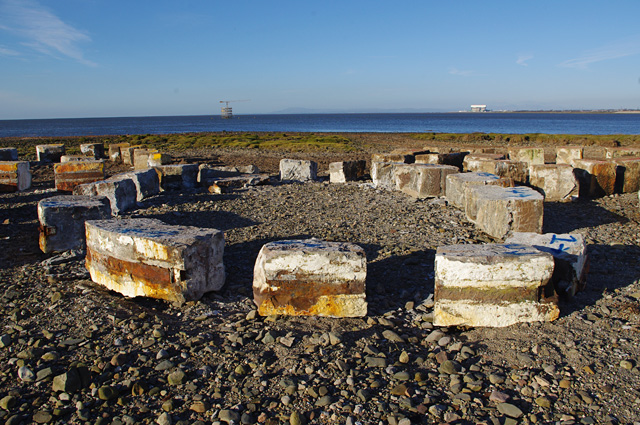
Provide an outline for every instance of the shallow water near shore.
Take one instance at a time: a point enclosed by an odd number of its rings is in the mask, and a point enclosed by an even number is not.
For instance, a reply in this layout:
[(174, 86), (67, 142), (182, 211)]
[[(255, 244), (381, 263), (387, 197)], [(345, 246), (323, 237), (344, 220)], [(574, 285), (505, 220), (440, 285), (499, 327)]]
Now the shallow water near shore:
[(280, 132), (364, 132), (387, 133), (417, 132), (456, 133), (470, 133), (475, 132), (521, 134), (535, 133), (558, 134), (640, 134), (640, 114), (592, 113), (401, 113), (395, 114), (289, 114), (267, 115), (237, 115), (230, 119), (223, 119), (218, 115), (145, 117), (7, 120), (0, 120), (0, 137), (47, 137), (70, 136), (182, 133), (190, 132), (251, 131)]

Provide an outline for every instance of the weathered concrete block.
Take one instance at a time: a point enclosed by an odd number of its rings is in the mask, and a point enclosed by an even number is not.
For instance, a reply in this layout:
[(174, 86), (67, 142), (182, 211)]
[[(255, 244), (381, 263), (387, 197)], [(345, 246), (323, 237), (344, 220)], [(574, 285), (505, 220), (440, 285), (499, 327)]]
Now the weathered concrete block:
[(227, 192), (235, 188), (264, 185), (270, 184), (270, 176), (267, 174), (240, 174), (240, 175), (229, 177), (221, 177), (209, 180), (209, 185), (207, 187), (209, 192), (218, 194)]
[(352, 161), (334, 162), (329, 164), (330, 183), (345, 183), (349, 181), (355, 181), (364, 176), (367, 161), (361, 160), (359, 161)]
[(120, 180), (105, 180), (92, 183), (82, 184), (75, 187), (73, 191), (73, 195), (96, 196), (104, 196), (109, 199), (111, 210), (113, 215), (117, 215), (136, 207), (137, 191), (133, 180), (129, 179), (122, 179)]
[(133, 166), (134, 164), (134, 154), (136, 149), (140, 149), (143, 147), (141, 146), (138, 145), (134, 146), (121, 146), (120, 149), (121, 157), (123, 164)]
[(109, 200), (102, 196), (83, 196), (63, 195), (44, 199), (39, 202), (37, 208), (40, 225), (39, 230), (39, 247), (45, 253), (60, 252), (85, 248), (85, 221), (110, 218), (111, 212)]
[(580, 182), (580, 197), (598, 197), (612, 194), (615, 192), (616, 174), (616, 170), (617, 166), (615, 162), (610, 161), (586, 159), (575, 160), (573, 165), (576, 170), (575, 173)]
[(434, 326), (466, 326), (503, 327), (522, 322), (551, 321), (557, 319), (559, 315), (557, 300), (553, 286), (550, 282), (554, 268), (553, 256), (529, 246), (514, 244), (488, 244), (484, 245), (457, 245), (437, 247), (435, 262)]
[(51, 144), (47, 145), (36, 145), (37, 160), (40, 162), (51, 163), (55, 163), (60, 162), (60, 158), (65, 154), (65, 148), (64, 144)]
[(551, 233), (543, 234), (514, 232), (510, 237), (505, 240), (505, 244), (518, 244), (531, 246), (541, 251), (551, 254), (554, 258), (555, 265), (553, 275), (551, 280), (558, 294), (564, 297), (573, 297), (577, 291), (584, 289), (588, 267), (587, 262), (587, 247), (583, 237), (578, 234), (557, 234)]
[(544, 164), (545, 162), (544, 148), (540, 147), (520, 147), (516, 148), (509, 148), (509, 158), (513, 161), (524, 162), (528, 165)]
[(54, 166), (54, 173), (56, 190), (61, 191), (72, 192), (76, 186), (83, 184), (104, 180), (105, 176), (104, 164), (104, 160), (86, 160), (82, 161), (72, 161), (56, 164)]
[(136, 199), (138, 202), (160, 193), (159, 176), (155, 169), (148, 169), (146, 170), (142, 170), (118, 174), (113, 176), (108, 179), (109, 181), (130, 180), (134, 183), (136, 191)]
[(317, 179), (317, 165), (316, 161), (288, 159), (282, 159), (279, 164), (280, 174), (280, 181), (312, 181)]
[(122, 158), (123, 158), (121, 150), (122, 149), (130, 146), (130, 144), (128, 143), (118, 143), (116, 144), (111, 144), (110, 143), (108, 152), (109, 156), (109, 159), (113, 162), (122, 162)]
[(394, 177), (396, 188), (406, 194), (415, 198), (420, 198), (444, 196), (446, 189), (446, 179), (448, 175), (459, 173), (459, 168), (447, 165), (425, 164), (399, 164), (394, 171)]
[(480, 185), (499, 184), (500, 178), (496, 175), (489, 173), (459, 173), (455, 174), (450, 174), (446, 176), (446, 182), (445, 195), (449, 204), (461, 209), (465, 209), (466, 201), (466, 187), (473, 185)]
[(606, 160), (606, 152), (607, 148), (602, 146), (593, 145), (589, 146), (583, 146), (583, 159), (593, 159)]
[(312, 315), (336, 317), (358, 317), (365, 316), (367, 312), (366, 291), (366, 258), (363, 248), (350, 243), (328, 242), (315, 239), (271, 242), (263, 246), (255, 263), (253, 285), (254, 301), (258, 308), (258, 313), (263, 316), (276, 314), (295, 315)]
[(607, 147), (605, 155), (606, 159), (612, 159), (628, 157), (640, 157), (640, 147), (637, 146), (633, 147)]
[(556, 164), (564, 164), (573, 165), (573, 161), (583, 158), (583, 146), (557, 146), (556, 149)]
[(76, 162), (93, 161), (95, 160), (91, 158), (91, 157), (79, 155), (63, 155), (60, 159), (60, 163)]
[(0, 161), (0, 192), (13, 192), (26, 190), (31, 187), (31, 180), (32, 176), (30, 170), (29, 161)]
[(578, 198), (580, 190), (579, 182), (574, 174), (574, 170), (572, 166), (567, 164), (539, 164), (530, 166), (529, 182), (531, 186), (539, 191), (544, 195), (545, 201), (558, 202), (569, 202)]
[(18, 161), (18, 153), (17, 149), (12, 147), (7, 147), (9, 148), (0, 148), (0, 161)]
[(81, 153), (92, 158), (97, 160), (105, 158), (104, 151), (104, 143), (89, 143), (87, 144), (81, 144), (80, 149)]
[(167, 165), (172, 161), (171, 155), (164, 153), (157, 152), (151, 153), (148, 157), (147, 168), (150, 168), (163, 165)]
[(210, 186), (212, 183), (221, 178), (241, 176), (243, 174), (260, 174), (259, 168), (255, 165), (235, 166), (213, 166), (206, 164), (201, 164), (199, 167), (197, 182), (206, 187)]
[(427, 164), (431, 164), (450, 165), (455, 166), (462, 171), (464, 158), (468, 155), (468, 152), (452, 152), (450, 153), (432, 153), (416, 155), (415, 158), (415, 163)]
[(507, 160), (497, 160), (482, 158), (478, 158), (468, 162), (467, 161), (466, 168), (472, 172), (483, 172), (497, 175), (500, 177), (511, 179), (518, 183), (525, 184), (528, 182), (528, 167), (527, 163), (523, 162)]
[(499, 154), (470, 154), (466, 155), (463, 161), (463, 170), (470, 172), (491, 172), (494, 168), (493, 166), (489, 166), (485, 163), (488, 161), (494, 161), (501, 160), (505, 159), (505, 155)]
[(219, 290), (223, 286), (225, 278), (225, 270), (223, 262), (224, 242), (223, 232), (215, 229), (168, 225), (156, 219), (116, 219), (110, 220), (86, 221), (86, 240), (87, 248), (86, 265), (93, 281), (128, 297), (143, 296), (158, 298), (180, 303), (190, 300), (197, 300), (206, 292)]
[(181, 190), (186, 190), (195, 188), (198, 175), (199, 164), (176, 164), (174, 165), (165, 165), (153, 168), (157, 171), (160, 181), (160, 187), (162, 191)]
[(415, 157), (413, 153), (408, 153), (403, 150), (402, 153), (395, 153), (373, 154), (372, 156), (371, 163), (414, 163)]
[[(396, 148), (398, 149), (394, 149), (388, 154), (382, 154), (385, 155), (400, 155), (415, 156), (417, 155), (429, 153), (428, 149), (422, 148)], [(389, 162), (396, 162), (397, 160), (398, 159), (393, 159)]]
[(149, 161), (152, 156), (156, 154), (160, 154), (156, 149), (150, 149), (139, 148), (134, 150), (133, 157), (133, 165), (135, 170), (144, 170), (149, 168)]
[(542, 233), (544, 196), (533, 189), (521, 186), (505, 188), (491, 185), (479, 186), (469, 186), (467, 209), (467, 217), (486, 233), (495, 238), (503, 238), (513, 232), (529, 232)]
[(396, 168), (406, 163), (386, 162), (371, 162), (371, 176), (373, 184), (376, 188), (380, 188), (390, 190), (394, 190), (396, 186), (394, 177)]
[(613, 160), (617, 166), (616, 171), (615, 193), (628, 193), (640, 191), (640, 158), (630, 157), (620, 157)]

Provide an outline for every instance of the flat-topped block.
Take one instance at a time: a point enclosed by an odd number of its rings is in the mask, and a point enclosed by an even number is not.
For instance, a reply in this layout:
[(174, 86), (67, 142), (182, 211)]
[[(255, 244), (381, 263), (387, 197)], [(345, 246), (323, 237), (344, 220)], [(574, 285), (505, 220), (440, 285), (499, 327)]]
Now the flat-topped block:
[(373, 185), (378, 188), (389, 190), (393, 190), (396, 188), (395, 177), (395, 170), (397, 167), (406, 164), (401, 162), (371, 162), (371, 176)]
[(640, 157), (640, 146), (635, 146), (633, 147), (606, 147), (606, 159), (612, 159), (628, 157)]
[(403, 150), (402, 152), (390, 153), (373, 154), (371, 161), (373, 163), (412, 163), (415, 161), (415, 157), (413, 153)]
[(496, 174), (476, 172), (469, 173), (460, 173), (450, 174), (446, 176), (446, 182), (445, 195), (449, 204), (461, 209), (464, 209), (466, 204), (466, 188), (473, 185), (500, 185), (500, 178)]
[[(161, 155), (157, 150), (153, 149), (148, 149), (140, 148), (134, 150), (133, 157), (133, 164), (135, 170), (144, 170), (149, 168), (149, 161), (155, 154)], [(163, 165), (162, 163), (157, 165)]]
[(137, 192), (136, 187), (132, 179), (128, 178), (119, 180), (104, 180), (91, 183), (83, 184), (76, 186), (73, 191), (73, 195), (96, 196), (104, 196), (109, 199), (111, 210), (113, 215), (118, 215), (126, 211), (136, 207)]
[(540, 147), (520, 147), (516, 148), (509, 148), (509, 158), (514, 161), (520, 162), (524, 162), (528, 165), (540, 164), (544, 164), (545, 162), (544, 148)]
[(556, 149), (556, 164), (564, 164), (573, 165), (573, 161), (579, 159), (583, 159), (583, 146), (557, 146)]
[(613, 160), (616, 165), (616, 176), (615, 193), (630, 193), (640, 191), (640, 158), (636, 157), (620, 157)]
[(80, 149), (81, 153), (87, 156), (97, 160), (105, 158), (105, 152), (103, 143), (88, 143), (86, 144), (81, 144)]
[(147, 162), (147, 168), (150, 168), (163, 165), (168, 165), (172, 159), (171, 155), (165, 153), (157, 152), (149, 154)]
[(584, 289), (588, 267), (587, 262), (587, 246), (581, 234), (561, 234), (549, 233), (543, 234), (516, 232), (504, 241), (507, 244), (519, 244), (531, 246), (543, 252), (547, 252), (554, 257), (555, 265), (552, 281), (558, 294), (567, 297), (572, 297), (578, 291)]
[(115, 144), (110, 144), (108, 150), (109, 159), (113, 162), (122, 162), (122, 154), (121, 149), (131, 146), (130, 145), (129, 143), (117, 143)]
[(165, 165), (154, 167), (158, 174), (160, 181), (160, 186), (161, 190), (166, 191), (176, 190), (174, 191), (186, 190), (195, 188), (198, 176), (199, 164), (176, 164), (174, 165)]
[(406, 194), (415, 198), (437, 197), (445, 195), (446, 185), (446, 179), (448, 175), (459, 173), (459, 169), (454, 166), (430, 164), (399, 164), (394, 171), (394, 177), (396, 189), (401, 191)]
[(215, 229), (168, 225), (156, 219), (111, 219), (113, 220), (86, 221), (86, 242), (87, 248), (86, 265), (93, 281), (128, 297), (145, 296), (180, 303), (201, 298), (204, 293), (221, 289), (225, 279), (225, 270), (223, 262), (224, 242), (223, 232)]
[(357, 161), (351, 161), (333, 162), (329, 164), (330, 183), (345, 183), (349, 181), (355, 181), (364, 176), (366, 165), (366, 161), (362, 160)]
[(94, 160), (86, 159), (84, 160), (62, 162), (54, 165), (55, 186), (58, 191), (72, 192), (76, 186), (103, 180), (105, 179), (104, 160)]
[(351, 243), (329, 242), (314, 239), (271, 242), (262, 247), (255, 264), (253, 286), (254, 300), (260, 315), (311, 315), (335, 317), (358, 317), (365, 316), (367, 312), (366, 291), (365, 292), (367, 264), (364, 249)]
[(0, 161), (18, 161), (18, 153), (17, 148), (9, 147), (7, 148), (0, 148)]
[(530, 232), (541, 233), (543, 224), (544, 196), (533, 189), (521, 186), (504, 188), (499, 186), (487, 185), (481, 186), (470, 186), (466, 211), (468, 219), (473, 222), (484, 232), (495, 238), (503, 238), (512, 232)]
[(494, 161), (501, 160), (505, 159), (505, 155), (501, 154), (477, 153), (466, 155), (463, 161), (463, 170), (470, 172), (492, 172), (494, 167), (490, 167), (484, 162), (489, 161)]
[(554, 260), (552, 255), (529, 246), (514, 244), (488, 244), (484, 245), (452, 245), (437, 248), (435, 261), (434, 326), (462, 326), (503, 327), (522, 322), (551, 321), (557, 319), (559, 315), (557, 300), (553, 286), (550, 282), (554, 268)]
[(31, 187), (32, 176), (30, 170), (29, 161), (0, 161), (0, 192), (13, 192), (26, 190)]
[(133, 166), (134, 164), (134, 154), (136, 149), (140, 149), (143, 147), (141, 146), (138, 145), (134, 146), (121, 146), (120, 149), (121, 157), (123, 164)]
[(580, 196), (591, 197), (597, 197), (614, 194), (615, 190), (615, 186), (617, 173), (617, 164), (611, 160), (582, 159), (573, 161), (573, 165), (576, 170), (576, 175), (580, 182)]
[(140, 201), (160, 193), (159, 176), (155, 169), (148, 169), (146, 170), (142, 170), (123, 173), (115, 175), (109, 178), (108, 181), (130, 180), (134, 183), (136, 191), (136, 201)]
[(415, 156), (415, 163), (427, 164), (431, 164), (450, 165), (455, 166), (461, 171), (463, 167), (463, 163), (464, 159), (468, 154), (467, 152), (452, 152), (450, 153), (432, 153), (420, 154)]
[(578, 198), (580, 190), (580, 184), (574, 173), (573, 166), (566, 164), (543, 164), (539, 165), (531, 165), (529, 172), (529, 184), (544, 195), (545, 201), (558, 202), (569, 202)]
[(39, 245), (42, 252), (46, 253), (85, 249), (85, 221), (111, 218), (111, 210), (109, 201), (106, 197), (98, 196), (86, 196), (62, 195), (44, 199), (39, 202), (37, 207), (39, 222)]
[(37, 160), (40, 162), (51, 163), (55, 163), (60, 162), (60, 158), (66, 153), (64, 144), (49, 144), (47, 145), (37, 145), (36, 148)]
[(279, 164), (280, 176), (280, 181), (298, 181), (300, 182), (313, 181), (317, 179), (317, 173), (318, 167), (315, 161), (306, 160), (282, 159)]

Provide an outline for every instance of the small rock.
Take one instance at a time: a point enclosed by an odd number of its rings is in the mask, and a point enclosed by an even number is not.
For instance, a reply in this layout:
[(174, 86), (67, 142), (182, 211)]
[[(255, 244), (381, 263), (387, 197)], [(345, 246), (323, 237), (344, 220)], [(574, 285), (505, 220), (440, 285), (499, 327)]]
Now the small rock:
[(17, 401), (15, 397), (9, 395), (0, 399), (0, 408), (4, 409), (5, 410), (10, 410), (15, 406)]
[(297, 411), (293, 411), (290, 416), (289, 419), (290, 425), (302, 425), (306, 424), (306, 420), (305, 417), (298, 412)]
[(159, 425), (170, 425), (173, 423), (172, 420), (171, 416), (168, 413), (164, 412), (156, 419), (156, 423)]
[(184, 381), (186, 376), (184, 372), (182, 370), (178, 370), (169, 374), (167, 378), (167, 382), (171, 385), (181, 385)]
[(103, 386), (98, 389), (98, 396), (100, 400), (106, 400), (104, 401), (110, 400), (116, 397), (117, 397), (118, 393), (115, 388), (114, 388), (110, 386)]
[(514, 418), (518, 418), (522, 416), (523, 414), (522, 410), (520, 409), (516, 406), (512, 404), (508, 403), (499, 403), (497, 406), (498, 411), (503, 414), (510, 417)]
[(382, 336), (386, 339), (392, 342), (397, 342), (404, 343), (405, 341), (403, 338), (393, 331), (388, 329), (382, 332)]
[(234, 422), (238, 422), (240, 415), (235, 411), (228, 409), (222, 409), (218, 414), (218, 419), (223, 422), (228, 423)]

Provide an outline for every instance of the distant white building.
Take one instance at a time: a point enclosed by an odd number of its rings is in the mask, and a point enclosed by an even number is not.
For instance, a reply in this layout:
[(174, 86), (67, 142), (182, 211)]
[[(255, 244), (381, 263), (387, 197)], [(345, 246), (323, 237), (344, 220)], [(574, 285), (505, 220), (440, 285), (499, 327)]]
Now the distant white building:
[(471, 105), (471, 112), (486, 112), (487, 109), (487, 105)]

